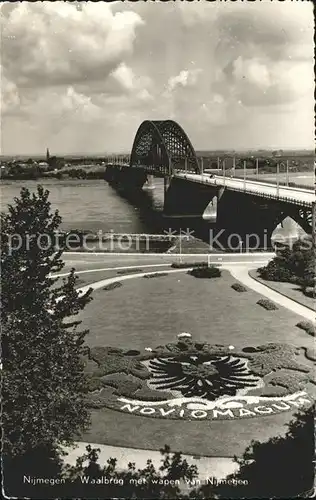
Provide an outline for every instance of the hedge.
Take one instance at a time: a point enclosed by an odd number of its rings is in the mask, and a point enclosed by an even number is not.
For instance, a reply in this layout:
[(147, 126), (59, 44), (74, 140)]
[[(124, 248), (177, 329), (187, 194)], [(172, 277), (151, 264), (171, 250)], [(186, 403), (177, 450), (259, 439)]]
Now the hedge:
[(188, 271), (188, 274), (197, 278), (216, 278), (221, 277), (221, 271), (218, 267), (212, 266), (208, 266), (210, 267), (200, 267), (192, 268), (194, 269)]
[(113, 282), (115, 283), (111, 283), (103, 288), (103, 290), (108, 291), (113, 290), (122, 286), (122, 283), (120, 282)]
[(231, 289), (232, 287), (235, 291), (240, 292), (246, 292), (247, 290), (247, 288), (243, 285), (240, 283), (235, 283), (231, 285)]
[(136, 268), (132, 269), (128, 269), (116, 271), (118, 272), (115, 274), (119, 275), (130, 274), (136, 273), (143, 272), (143, 270), (139, 268)]
[(259, 299), (261, 300), (257, 301), (257, 304), (261, 306), (267, 310), (277, 310), (278, 308), (275, 303), (271, 301), (268, 299)]
[(312, 322), (308, 321), (302, 321), (298, 323), (297, 322), (296, 326), (301, 329), (302, 329), (312, 336), (315, 336), (315, 326)]
[(146, 278), (152, 278), (164, 276), (168, 276), (168, 273), (154, 273), (150, 274), (147, 274), (142, 277)]
[(207, 267), (209, 263), (205, 262), (197, 262), (189, 263), (187, 262), (183, 263), (179, 263), (175, 262), (171, 264), (172, 269), (173, 268), (185, 268), (190, 267), (188, 268), (199, 267)]

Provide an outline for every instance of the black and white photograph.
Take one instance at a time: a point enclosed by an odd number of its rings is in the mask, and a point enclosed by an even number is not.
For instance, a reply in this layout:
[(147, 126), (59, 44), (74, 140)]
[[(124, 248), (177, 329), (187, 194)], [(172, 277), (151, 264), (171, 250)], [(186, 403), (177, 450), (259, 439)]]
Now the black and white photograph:
[(1, 146), (0, 150), (2, 421), (2, 495), (9, 499), (200, 499), (313, 498), (315, 479), (314, 403), (315, 395), (315, 266), (315, 191), (314, 4), (307, 0), (180, 0), (58, 1), (0, 3)]

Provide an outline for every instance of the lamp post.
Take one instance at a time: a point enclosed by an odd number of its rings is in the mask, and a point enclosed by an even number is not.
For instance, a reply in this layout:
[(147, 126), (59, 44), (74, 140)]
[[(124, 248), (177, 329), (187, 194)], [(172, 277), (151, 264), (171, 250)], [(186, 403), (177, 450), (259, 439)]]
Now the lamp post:
[(246, 188), (246, 161), (245, 159), (243, 163), (244, 169), (244, 191)]
[(226, 164), (225, 166), (225, 158), (223, 161), (223, 174), (224, 186), (225, 184), (225, 177), (226, 173), (225, 168)]
[(233, 158), (233, 162), (232, 173), (232, 177), (235, 177), (236, 161), (236, 159), (234, 156)]
[(256, 159), (256, 177), (258, 181), (259, 179), (259, 162), (257, 157)]
[(203, 175), (204, 163), (204, 159), (205, 158), (201, 157), (201, 175)]
[(287, 158), (286, 163), (286, 186), (290, 185), (289, 184), (289, 161)]
[(280, 169), (280, 165), (281, 164), (277, 163), (277, 196), (279, 196), (279, 177)]

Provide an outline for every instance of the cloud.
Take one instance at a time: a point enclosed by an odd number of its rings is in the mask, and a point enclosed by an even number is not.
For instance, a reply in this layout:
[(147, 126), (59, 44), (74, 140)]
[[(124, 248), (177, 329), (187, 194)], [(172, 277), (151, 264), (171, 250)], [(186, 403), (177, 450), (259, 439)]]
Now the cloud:
[(47, 85), (58, 85), (102, 79), (109, 75), (132, 51), (136, 33), (136, 28), (142, 24), (140, 16), (133, 12), (119, 12), (114, 15), (109, 5), (88, 2), (79, 10), (72, 4), (59, 2), (55, 3), (45, 2), (40, 4), (24, 2), (8, 12), (2, 22), (2, 63), (6, 68), (8, 75), (21, 87), (41, 87)]
[(306, 3), (265, 1), (258, 2), (199, 2), (106, 2), (68, 3), (56, 2), (1, 4), (2, 44), (1, 50), (2, 78), (3, 148), (8, 151), (40, 151), (48, 147), (56, 152), (129, 150), (138, 126), (145, 119), (176, 119), (185, 130), (196, 148), (243, 147), (264, 147), (276, 142), (276, 147), (313, 145), (313, 25), (312, 6)]
[(133, 93), (143, 99), (146, 99), (150, 98), (150, 94), (147, 89), (152, 83), (150, 78), (143, 76), (139, 75), (137, 76), (131, 67), (128, 66), (123, 62), (109, 75), (113, 78), (121, 91), (129, 93)]
[(11, 81), (5, 76), (3, 68), (0, 68), (1, 82), (1, 112), (2, 116), (7, 114), (11, 114), (16, 113), (19, 107), (20, 103), (20, 98), (19, 94), (18, 89), (15, 83)]
[(169, 91), (173, 91), (180, 87), (184, 88), (185, 87), (194, 87), (197, 83), (198, 79), (198, 75), (200, 74), (202, 70), (200, 69), (195, 69), (193, 70), (181, 70), (179, 74), (176, 76), (170, 77), (167, 84), (167, 88)]

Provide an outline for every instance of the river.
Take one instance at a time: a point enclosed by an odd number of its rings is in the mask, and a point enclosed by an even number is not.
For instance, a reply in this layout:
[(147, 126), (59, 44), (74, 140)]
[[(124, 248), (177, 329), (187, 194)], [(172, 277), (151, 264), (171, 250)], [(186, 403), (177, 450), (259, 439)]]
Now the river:
[[(142, 193), (136, 207), (121, 196), (103, 180), (70, 180), (42, 179), (38, 181), (24, 181), (23, 186), (34, 192), (39, 183), (50, 192), (50, 199), (53, 209), (58, 209), (63, 220), (62, 228), (68, 230), (77, 228), (94, 231), (101, 230), (105, 232), (139, 233), (146, 232), (154, 233), (159, 226), (157, 220), (163, 206), (163, 182), (159, 179), (155, 179), (155, 189)], [(1, 202), (0, 206), (2, 211), (6, 209), (7, 204), (12, 203), (14, 197), (18, 196), (22, 185), (22, 181), (1, 181)]]

